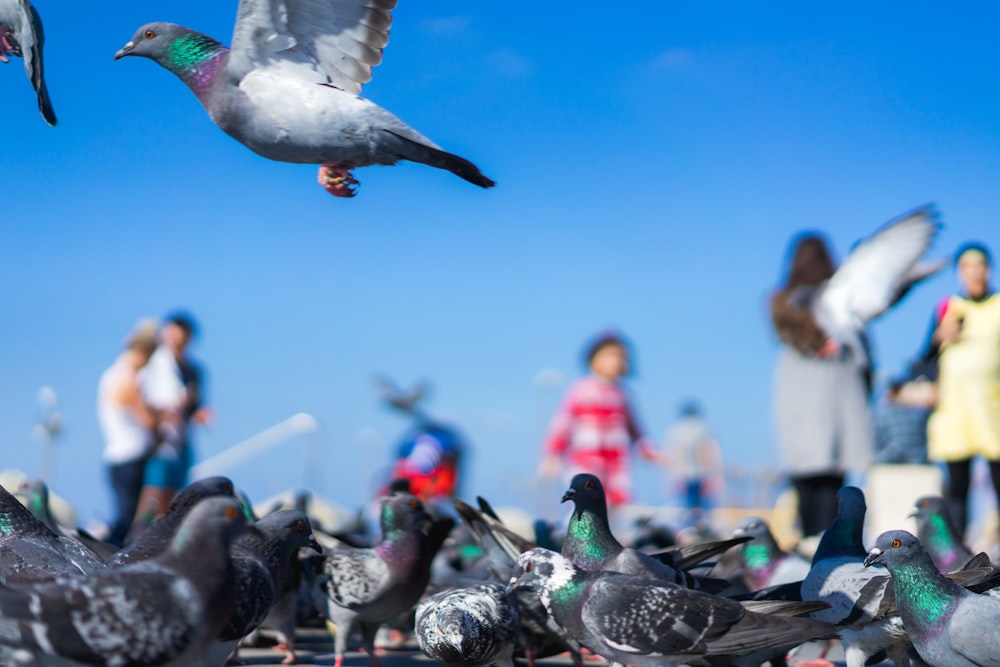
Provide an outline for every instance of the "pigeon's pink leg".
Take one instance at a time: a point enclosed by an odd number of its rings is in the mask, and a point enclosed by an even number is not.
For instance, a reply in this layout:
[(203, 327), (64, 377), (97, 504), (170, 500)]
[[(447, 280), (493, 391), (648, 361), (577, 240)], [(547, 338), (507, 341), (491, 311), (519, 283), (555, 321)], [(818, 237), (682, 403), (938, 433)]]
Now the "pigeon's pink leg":
[(9, 62), (7, 56), (14, 52), (15, 48), (8, 40), (8, 36), (12, 36), (8, 28), (0, 29), (0, 62), (7, 63)]
[(343, 663), (343, 656), (338, 655), (335, 659), (334, 667), (342, 667)]
[(353, 165), (341, 162), (342, 163), (324, 163), (320, 166), (318, 174), (318, 181), (330, 194), (340, 197), (352, 197), (356, 195), (359, 183), (350, 172)]

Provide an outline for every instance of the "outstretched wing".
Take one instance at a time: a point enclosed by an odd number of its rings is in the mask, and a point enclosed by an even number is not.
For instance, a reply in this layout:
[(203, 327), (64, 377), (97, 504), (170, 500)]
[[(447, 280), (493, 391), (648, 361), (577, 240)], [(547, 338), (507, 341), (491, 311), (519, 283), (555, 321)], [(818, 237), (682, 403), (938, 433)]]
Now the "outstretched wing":
[(898, 300), (901, 287), (907, 282), (907, 277), (928, 249), (940, 226), (933, 206), (927, 205), (904, 215), (886, 225), (871, 237), (859, 243), (823, 289), (820, 297), (824, 312), (850, 318), (853, 322), (830, 322), (838, 329), (857, 323), (867, 322), (882, 314)]
[(309, 73), (318, 83), (328, 83), (356, 95), (372, 76), (372, 69), (381, 62), (383, 49), (387, 43), (392, 17), (390, 12), (398, 0), (240, 0), (227, 72), (239, 80), (256, 68), (293, 66), (298, 73)]
[(42, 51), (44, 43), (44, 35), (41, 20), (37, 12), (28, 0), (16, 0), (13, 4), (0, 8), (0, 23), (4, 23), (14, 30), (20, 53), (22, 57), (25, 70), (38, 96), (39, 109), (47, 123), (54, 126), (57, 121), (45, 84)]

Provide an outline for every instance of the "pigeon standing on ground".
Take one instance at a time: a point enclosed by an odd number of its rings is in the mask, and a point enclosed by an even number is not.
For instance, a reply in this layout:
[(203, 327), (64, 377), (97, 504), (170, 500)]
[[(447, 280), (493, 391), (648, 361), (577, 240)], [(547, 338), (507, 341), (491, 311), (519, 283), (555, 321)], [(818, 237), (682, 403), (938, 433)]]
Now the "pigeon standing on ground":
[(916, 284), (942, 268), (946, 263), (936, 262), (930, 267), (917, 264), (929, 248), (940, 226), (932, 206), (924, 206), (902, 216), (884, 226), (871, 237), (859, 243), (829, 280), (817, 289), (804, 289), (792, 298), (804, 298), (811, 303), (815, 319), (829, 338), (849, 349), (860, 367), (870, 369), (870, 360), (864, 336), (864, 326), (891, 308)]
[(107, 562), (110, 567), (117, 567), (151, 558), (165, 551), (172, 541), (175, 533), (187, 514), (202, 500), (212, 497), (233, 497), (235, 492), (232, 480), (222, 476), (214, 476), (195, 481), (180, 491), (173, 499), (164, 515), (151, 524), (136, 540), (114, 554)]
[(861, 539), (867, 507), (863, 493), (858, 487), (846, 486), (840, 489), (838, 496), (838, 511), (834, 520), (823, 534), (812, 561), (811, 567), (801, 586), (802, 600), (823, 600), (831, 605), (830, 609), (816, 613), (814, 617), (834, 624), (840, 629), (847, 667), (863, 667), (867, 659), (884, 649), (895, 665), (905, 665), (910, 642), (901, 619), (894, 608), (882, 605), (892, 581), (887, 575), (865, 568), (864, 561), (867, 552)]
[(12, 494), (0, 485), (0, 581), (9, 583), (47, 580), (59, 575), (70, 574), (88, 574), (106, 569), (104, 562), (80, 541), (70, 537), (57, 534), (36, 517)]
[(326, 611), (328, 619), (336, 624), (335, 651), (335, 667), (341, 667), (352, 631), (357, 627), (361, 631), (363, 645), (370, 657), (371, 665), (377, 667), (380, 663), (374, 651), (374, 638), (380, 624), (393, 618), (414, 607), (429, 583), (432, 560), (442, 540), (434, 544), (428, 534), (433, 524), (421, 501), (410, 494), (396, 494), (382, 499), (381, 516), (382, 539), (371, 549), (342, 546), (335, 548), (326, 556), (324, 589), (327, 599)]
[(23, 665), (91, 665), (128, 666), (189, 665), (198, 659), (223, 628), (231, 611), (236, 588), (228, 547), (247, 527), (245, 518), (234, 499), (212, 498), (200, 503), (183, 522), (168, 549), (157, 558), (88, 575), (63, 576), (54, 580), (0, 588), (0, 663), (11, 667)]
[(810, 569), (809, 562), (794, 552), (785, 552), (780, 549), (766, 521), (760, 517), (752, 516), (746, 518), (734, 532), (734, 536), (749, 536), (754, 539), (741, 546), (742, 578), (750, 591), (758, 591), (769, 587), (803, 581)]
[[(776, 647), (792, 647), (806, 641), (834, 636), (834, 627), (816, 619), (752, 612), (739, 602), (689, 589), (652, 577), (582, 570), (560, 554), (537, 548), (520, 555), (518, 563), (519, 568), (510, 584), (511, 592), (525, 587), (535, 592), (554, 619), (569, 635), (594, 652), (611, 661), (636, 667), (659, 667), (668, 662), (683, 663), (698, 658), (718, 658), (726, 664), (761, 664), (758, 652)], [(787, 606), (791, 603), (765, 603)]]
[(948, 579), (938, 571), (928, 554), (915, 537), (906, 531), (894, 530), (881, 534), (864, 561), (866, 568), (879, 563), (888, 568), (894, 583), (895, 599), (904, 623), (919, 656), (933, 667), (1000, 667), (1000, 600), (968, 591)]
[(0, 0), (0, 62), (7, 63), (11, 54), (23, 58), (26, 73), (36, 91), (39, 109), (45, 120), (50, 126), (55, 126), (57, 121), (44, 79), (43, 55), (44, 35), (41, 20), (37, 11), (28, 0)]
[(915, 502), (915, 511), (910, 515), (916, 519), (918, 529), (917, 536), (938, 569), (942, 572), (950, 572), (962, 567), (971, 561), (974, 555), (963, 542), (951, 517), (947, 501), (938, 496), (925, 496)]
[(371, 79), (373, 66), (380, 64), (397, 0), (278, 0), (271, 2), (241, 0), (230, 48), (209, 37), (179, 25), (161, 22), (143, 25), (114, 57), (141, 56), (150, 58), (179, 77), (192, 90), (216, 124), (228, 134), (265, 158), (284, 162), (320, 164), (319, 181), (332, 195), (353, 197), (358, 183), (350, 169), (376, 164), (392, 165), (403, 159), (445, 169), (485, 189), (495, 184), (467, 160), (446, 152), (386, 110), (359, 96), (363, 84)]
[(608, 520), (607, 503), (602, 483), (594, 474), (581, 473), (574, 476), (569, 487), (562, 497), (562, 502), (573, 501), (574, 507), (562, 546), (562, 554), (579, 567), (587, 571), (605, 570), (632, 575), (652, 576), (690, 588), (716, 592), (729, 585), (726, 581), (700, 578), (666, 564), (658, 558), (633, 549), (626, 548), (612, 535)]
[(415, 632), (419, 646), (426, 655), (449, 667), (481, 667), (492, 664), (502, 667), (514, 667), (513, 654), (518, 637), (519, 623), (517, 608), (508, 598), (505, 585), (491, 580), (471, 587), (444, 591), (422, 601), (417, 607)]

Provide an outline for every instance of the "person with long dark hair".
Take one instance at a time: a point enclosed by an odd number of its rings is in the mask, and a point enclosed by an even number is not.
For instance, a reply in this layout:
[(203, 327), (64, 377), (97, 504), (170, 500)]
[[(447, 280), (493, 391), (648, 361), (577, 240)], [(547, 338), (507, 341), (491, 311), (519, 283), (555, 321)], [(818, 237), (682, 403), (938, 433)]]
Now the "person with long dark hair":
[(833, 276), (836, 268), (825, 238), (810, 232), (793, 238), (784, 281), (770, 299), (770, 314), (781, 348), (774, 375), (773, 404), (777, 437), (792, 484), (798, 496), (798, 511), (803, 537), (818, 535), (835, 518), (837, 506), (836, 493), (844, 483), (846, 471), (864, 469), (870, 463), (874, 449), (874, 431), (868, 401), (869, 367), (859, 364), (851, 348), (832, 339), (816, 320), (809, 296)]

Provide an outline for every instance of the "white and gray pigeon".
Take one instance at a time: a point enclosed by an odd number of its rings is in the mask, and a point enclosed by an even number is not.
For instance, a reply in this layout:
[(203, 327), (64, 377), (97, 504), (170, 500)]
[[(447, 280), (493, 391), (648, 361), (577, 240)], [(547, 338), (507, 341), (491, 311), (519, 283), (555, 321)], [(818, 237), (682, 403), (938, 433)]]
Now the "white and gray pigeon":
[(732, 534), (736, 536), (751, 536), (753, 540), (742, 545), (740, 555), (743, 581), (751, 592), (777, 586), (802, 581), (809, 572), (810, 562), (794, 552), (786, 552), (780, 549), (766, 521), (759, 516), (750, 516), (745, 519)]
[(911, 211), (888, 223), (869, 238), (859, 242), (829, 280), (817, 289), (792, 295), (793, 299), (805, 298), (811, 305), (816, 322), (830, 338), (851, 351), (859, 366), (869, 368), (870, 361), (864, 337), (864, 326), (892, 307), (917, 283), (935, 273), (946, 265), (948, 261), (918, 264), (929, 248), (940, 227), (934, 207), (927, 205)]
[(823, 601), (832, 605), (829, 609), (815, 613), (814, 617), (834, 624), (839, 628), (847, 667), (862, 667), (869, 658), (884, 649), (895, 665), (906, 664), (909, 640), (901, 618), (891, 604), (886, 604), (887, 588), (891, 588), (891, 579), (887, 575), (864, 567), (864, 560), (867, 553), (862, 541), (866, 504), (863, 492), (857, 487), (847, 486), (839, 489), (837, 516), (823, 534), (801, 588), (802, 599)]
[(119, 568), (111, 568), (90, 575), (62, 576), (55, 580), (0, 587), (0, 664), (11, 667), (42, 665), (177, 666), (193, 664), (227, 623), (237, 587), (228, 548), (235, 538), (249, 528), (237, 502), (230, 498), (209, 498), (198, 505), (184, 521), (167, 551), (155, 558)]
[(49, 580), (59, 575), (74, 574), (89, 574), (106, 569), (103, 560), (79, 540), (56, 533), (30, 512), (13, 494), (0, 485), (0, 582), (10, 583)]
[[(723, 663), (732, 665), (760, 664), (759, 651), (776, 647), (794, 647), (806, 641), (835, 636), (835, 630), (830, 624), (810, 618), (754, 612), (740, 602), (689, 589), (652, 577), (579, 569), (565, 556), (536, 547), (518, 558), (518, 569), (509, 586), (510, 592), (525, 588), (535, 592), (554, 619), (570, 636), (595, 653), (611, 661), (636, 667), (659, 667), (665, 664), (717, 658)], [(763, 607), (786, 607), (802, 603), (764, 603)]]
[(44, 77), (43, 55), (44, 37), (41, 19), (37, 11), (28, 0), (0, 0), (0, 62), (7, 63), (11, 55), (23, 58), (26, 73), (36, 92), (39, 109), (46, 122), (51, 126), (55, 126), (57, 121), (47, 89)]
[(188, 513), (204, 499), (212, 497), (234, 497), (235, 492), (233, 483), (229, 478), (222, 476), (214, 476), (194, 481), (179, 492), (171, 502), (163, 516), (155, 521), (134, 541), (112, 555), (107, 561), (108, 566), (116, 567), (144, 560), (158, 555), (167, 549), (172, 542), (174, 535)]
[(212, 38), (179, 25), (160, 22), (143, 25), (116, 55), (116, 59), (131, 55), (148, 57), (180, 77), (198, 98), (214, 122), (228, 134), (265, 158), (283, 162), (320, 164), (319, 181), (332, 195), (353, 197), (358, 183), (350, 169), (376, 164), (391, 165), (403, 159), (445, 169), (485, 189), (495, 184), (468, 160), (446, 152), (385, 109), (359, 96), (363, 84), (371, 79), (373, 67), (381, 62), (397, 0), (240, 0), (231, 48)]
[(420, 602), (416, 608), (415, 633), (419, 647), (429, 657), (449, 667), (482, 667), (493, 664), (499, 667), (514, 667), (513, 656), (519, 633), (519, 618), (517, 608), (508, 597), (505, 584), (493, 580), (472, 586), (443, 591)]
[(368, 652), (372, 667), (381, 664), (374, 652), (374, 639), (379, 625), (410, 609), (419, 601), (429, 582), (432, 560), (441, 542), (435, 545), (429, 536), (433, 524), (421, 501), (412, 495), (401, 493), (382, 498), (380, 516), (382, 539), (372, 548), (357, 548), (344, 545), (331, 549), (325, 558), (324, 570), (326, 578), (321, 587), (326, 594), (326, 617), (336, 625), (335, 650), (335, 667), (341, 667), (352, 632), (360, 628), (364, 648)]
[(939, 572), (918, 540), (907, 531), (895, 530), (881, 534), (864, 561), (865, 567), (880, 564), (888, 569), (894, 583), (896, 604), (917, 653), (930, 667), (1000, 667), (1000, 600), (968, 591), (951, 581)]

